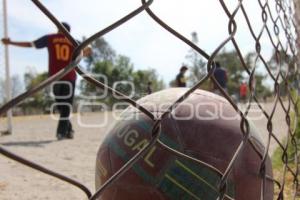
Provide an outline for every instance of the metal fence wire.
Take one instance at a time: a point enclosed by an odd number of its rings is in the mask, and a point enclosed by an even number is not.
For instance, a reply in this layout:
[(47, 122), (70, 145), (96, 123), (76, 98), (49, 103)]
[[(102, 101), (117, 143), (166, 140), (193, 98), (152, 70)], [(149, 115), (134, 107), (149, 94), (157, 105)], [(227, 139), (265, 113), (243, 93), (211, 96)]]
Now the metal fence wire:
[[(262, 160), (260, 170), (262, 187), (266, 187), (266, 180), (273, 181), (278, 191), (273, 199), (285, 199), (284, 193), (286, 189), (286, 178), (287, 174), (291, 174), (293, 181), (292, 198), (296, 200), (299, 187), (298, 170), (298, 151), (295, 123), (298, 116), (297, 101), (294, 97), (293, 91), (298, 91), (299, 71), (296, 43), (297, 27), (296, 21), (294, 17), (295, 13), (295, 6), (293, 0), (257, 0), (260, 8), (256, 13), (260, 12), (263, 24), (258, 33), (255, 33), (253, 26), (246, 9), (244, 5), (247, 0), (238, 0), (235, 8), (231, 12), (224, 0), (219, 0), (220, 5), (228, 18), (228, 35), (226, 39), (216, 47), (212, 54), (209, 54), (179, 33), (159, 18), (151, 9), (151, 5), (154, 0), (142, 0), (142, 5), (135, 10), (104, 29), (96, 33), (79, 44), (70, 33), (66, 30), (55, 16), (38, 0), (31, 0), (65, 35), (76, 47), (72, 62), (62, 70), (38, 85), (32, 88), (8, 102), (0, 108), (0, 115), (4, 113), (28, 97), (48, 86), (54, 81), (58, 80), (69, 72), (74, 69), (87, 81), (102, 89), (106, 89), (111, 93), (117, 95), (119, 98), (135, 107), (145, 114), (155, 122), (152, 128), (152, 138), (148, 145), (146, 146), (133, 157), (97, 190), (93, 195), (88, 188), (79, 182), (63, 175), (52, 171), (42, 166), (38, 165), (11, 152), (0, 146), (0, 153), (5, 156), (18, 162), (71, 184), (81, 189), (87, 196), (91, 200), (98, 199), (106, 189), (115, 182), (155, 145), (159, 145), (173, 154), (184, 157), (196, 163), (203, 164), (203, 162), (173, 149), (165, 144), (160, 140), (161, 122), (169, 114), (194, 91), (210, 79), (213, 83), (217, 85), (222, 94), (228, 101), (240, 116), (242, 120), (240, 126), (243, 134), (243, 138), (227, 167), (224, 173), (219, 174), (220, 178), (219, 187), (217, 188), (219, 200), (225, 199), (227, 183), (229, 177), (233, 169), (234, 164), (243, 150), (247, 142), (251, 142), (249, 139), (249, 124), (247, 118), (252, 105), (249, 103), (245, 111), (241, 110), (228, 94), (218, 83), (213, 74), (216, 67), (215, 62), (216, 57), (225, 45), (231, 43), (236, 51), (243, 68), (249, 77), (249, 87), (250, 93), (249, 102), (253, 102), (257, 104), (267, 121), (268, 138), (266, 148), (263, 154), (256, 151)], [(81, 51), (92, 42), (122, 25), (145, 11), (150, 17), (167, 31), (192, 48), (207, 60), (207, 73), (205, 77), (192, 87), (183, 95), (160, 116), (155, 115), (132, 99), (95, 79), (82, 69), (78, 65), (82, 58)], [(274, 82), (274, 94), (275, 99), (272, 112), (268, 113), (261, 104), (256, 94), (254, 80), (255, 68), (250, 68), (246, 63), (243, 57), (239, 44), (236, 39), (237, 27), (236, 19), (238, 13), (242, 13), (242, 16), (246, 22), (248, 30), (255, 44), (255, 49), (256, 59), (262, 62), (269, 76)], [(279, 178), (275, 180), (266, 174), (266, 161), (268, 156), (271, 140), (275, 140), (282, 152), (282, 158), (283, 168)], [(286, 135), (287, 139), (283, 142), (274, 134), (272, 119), (278, 107), (282, 107), (285, 113), (286, 123), (288, 127), (288, 131)], [(262, 37), (263, 33), (267, 33), (268, 39), (271, 43), (276, 56), (277, 63), (275, 73), (274, 71), (261, 53), (262, 45)], [(295, 156), (292, 164), (288, 158), (288, 150), (291, 145)], [(287, 105), (281, 94), (283, 90), (287, 91)], [(261, 199), (264, 199), (264, 195), (265, 189), (261, 189)], [(271, 4), (275, 6), (276, 13), (272, 12)], [(295, 113), (294, 118), (290, 113)], [(283, 66), (292, 66), (294, 66), (286, 68)], [(280, 87), (283, 83), (284, 87)], [(288, 57), (292, 59), (285, 59)]]

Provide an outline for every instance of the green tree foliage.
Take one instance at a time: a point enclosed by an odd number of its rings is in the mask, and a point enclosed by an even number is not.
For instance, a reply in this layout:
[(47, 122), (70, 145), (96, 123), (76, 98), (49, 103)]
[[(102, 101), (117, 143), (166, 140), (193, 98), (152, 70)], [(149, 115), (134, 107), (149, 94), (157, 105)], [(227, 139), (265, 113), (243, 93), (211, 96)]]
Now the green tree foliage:
[[(159, 79), (157, 73), (154, 69), (140, 70), (135, 70), (133, 65), (129, 57), (122, 55), (116, 55), (116, 53), (104, 39), (101, 39), (92, 44), (93, 56), (92, 60), (86, 59), (88, 66), (89, 64), (88, 70), (92, 75), (93, 77), (109, 86), (114, 88), (118, 91), (131, 96), (136, 99), (143, 96), (147, 91), (147, 86), (148, 82), (152, 82), (152, 90), (154, 91), (161, 90), (164, 86), (163, 81)], [(101, 99), (96, 98), (103, 95), (104, 91), (88, 83), (84, 79), (80, 83), (80, 89), (82, 94), (86, 97), (92, 97), (88, 99), (94, 101), (99, 101), (104, 103), (110, 107), (118, 100), (110, 95), (105, 98)]]
[(27, 90), (37, 85), (46, 79), (47, 79), (48, 75), (48, 74), (49, 73), (45, 72), (39, 74), (31, 70), (29, 71), (28, 71), (24, 74), (24, 78), (26, 90)]
[(90, 70), (91, 65), (93, 65), (99, 62), (107, 61), (108, 62), (112, 62), (115, 60), (116, 54), (116, 53), (107, 41), (103, 38), (98, 38), (98, 39), (94, 41), (91, 45), (91, 47), (93, 50), (92, 55), (86, 58), (85, 59), (86, 64), (87, 62), (88, 70)]
[(130, 58), (122, 55), (118, 55), (114, 63), (114, 65), (111, 76), (113, 77), (110, 77), (113, 82), (118, 81), (122, 81), (124, 80), (129, 81), (133, 81), (132, 76), (134, 66), (133, 65), (130, 60)]
[[(113, 63), (112, 63), (108, 61), (104, 61), (100, 62), (100, 61), (93, 65), (93, 66), (90, 72), (93, 77), (102, 83), (106, 83), (105, 84), (112, 81), (109, 80), (111, 76), (113, 67)], [(91, 84), (88, 82), (84, 80), (81, 80), (80, 85), (81, 94), (88, 97), (97, 96), (101, 96), (103, 92), (104, 91), (98, 88), (93, 84)], [(104, 75), (105, 73), (105, 77)]]
[[(248, 82), (249, 78), (246, 72), (236, 51), (234, 50), (228, 51), (224, 48), (217, 56), (214, 61), (219, 61), (221, 65), (227, 72), (228, 80), (227, 87), (229, 94), (238, 94), (239, 90), (240, 84), (244, 81)], [(189, 68), (190, 74), (189, 80), (190, 84), (195, 84), (204, 77), (207, 73), (207, 63), (200, 54), (195, 51), (194, 49), (190, 49), (186, 57), (188, 61)], [(256, 69), (255, 76), (256, 89), (255, 91), (256, 95), (262, 97), (266, 95), (270, 95), (271, 93), (269, 87), (265, 86), (264, 81), (266, 80), (267, 76), (257, 72)], [(250, 51), (243, 59), (246, 65), (250, 71), (255, 68), (257, 68), (258, 63), (256, 58), (256, 54)], [(202, 89), (211, 90), (213, 84), (208, 81), (199, 87)], [(196, 32), (192, 32), (192, 42), (198, 46), (198, 37)]]
[(270, 67), (272, 75), (273, 75), (276, 80), (276, 78), (278, 73), (280, 72), (281, 74), (278, 79), (277, 81), (279, 82), (280, 86), (280, 95), (282, 96), (286, 96), (288, 92), (288, 90), (292, 90), (291, 89), (286, 87), (286, 83), (285, 81), (290, 84), (291, 87), (298, 87), (298, 78), (299, 74), (297, 73), (296, 64), (295, 66), (296, 60), (297, 59), (292, 56), (287, 54), (285, 51), (282, 50), (277, 52), (273, 52), (272, 56), (268, 62), (268, 66)]
[[(243, 81), (249, 84), (249, 82), (250, 76), (247, 74), (237, 53), (235, 50), (230, 51), (226, 51), (225, 48), (216, 58), (227, 71), (228, 81), (228, 90), (229, 94), (238, 94), (239, 92), (239, 87), (240, 85)], [(244, 60), (245, 64), (249, 71), (255, 70), (254, 76), (255, 90), (255, 95), (260, 98), (262, 98), (266, 96), (270, 96), (271, 94), (270, 88), (266, 85), (264, 81), (266, 80), (267, 76), (268, 75), (263, 74), (256, 69), (260, 66), (258, 66), (258, 62), (256, 58), (256, 54), (252, 52), (251, 52), (247, 54), (246, 55), (243, 60)]]
[(165, 85), (162, 79), (157, 79), (158, 75), (155, 69), (149, 69), (145, 70), (139, 70), (135, 71), (132, 75), (133, 79), (133, 82), (135, 86), (136, 96), (136, 98), (138, 98), (147, 94), (147, 91), (148, 83), (151, 82), (151, 87), (152, 91), (158, 91), (164, 88), (165, 86)]
[[(272, 90), (271, 85), (268, 86), (265, 82), (269, 76), (268, 74), (264, 74), (260, 72), (257, 72), (258, 66), (259, 68), (258, 63), (257, 54), (253, 52), (249, 52), (245, 57), (244, 59), (245, 63), (249, 70), (250, 71), (251, 71), (255, 70), (255, 74), (253, 82), (254, 82), (255, 86), (255, 93), (256, 97), (265, 99), (266, 97), (270, 97), (272, 94)], [(246, 77), (249, 79), (248, 74)]]
[(216, 60), (219, 61), (223, 68), (226, 69), (227, 72), (228, 82), (227, 81), (228, 92), (231, 94), (237, 93), (239, 90), (240, 82), (241, 84), (244, 79), (243, 74), (244, 69), (243, 71), (242, 65), (236, 52), (237, 51), (228, 51), (224, 50), (217, 56)]
[[(20, 106), (23, 110), (25, 114), (26, 114), (47, 113), (50, 106), (53, 102), (53, 101), (50, 97), (50, 88), (46, 88), (46, 89), (34, 94), (29, 98), (26, 99)], [(40, 73), (37, 73), (33, 70), (29, 70), (24, 74), (25, 88), (27, 90), (37, 85), (49, 77), (47, 72)]]
[[(95, 64), (91, 66), (91, 72), (93, 77), (99, 81), (106, 84), (112, 88), (118, 82), (126, 80), (129, 81), (133, 81), (128, 79), (132, 73), (133, 67), (128, 58), (124, 56), (119, 56), (116, 60), (116, 64), (110, 61), (99, 61), (95, 63)], [(84, 80), (82, 80), (80, 84), (81, 93), (87, 97), (92, 97), (88, 100), (100, 100), (96, 97), (103, 96), (104, 91), (98, 88), (94, 85), (89, 83)], [(110, 106), (117, 100), (110, 95), (105, 98), (101, 99), (100, 101)], [(124, 92), (130, 93), (130, 86), (126, 84), (117, 84), (122, 87), (116, 87), (117, 91)], [(123, 87), (125, 86), (125, 90)]]

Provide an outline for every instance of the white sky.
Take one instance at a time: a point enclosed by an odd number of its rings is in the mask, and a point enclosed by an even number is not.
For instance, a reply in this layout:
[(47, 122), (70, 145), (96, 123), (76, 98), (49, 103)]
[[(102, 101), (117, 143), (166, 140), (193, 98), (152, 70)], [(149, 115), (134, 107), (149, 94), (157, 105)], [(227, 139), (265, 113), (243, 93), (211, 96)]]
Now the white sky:
[[(185, 57), (190, 48), (164, 30), (149, 17), (146, 13), (142, 13), (127, 23), (104, 36), (117, 53), (129, 56), (136, 69), (155, 68), (166, 83), (173, 79), (182, 63), (187, 62)], [(199, 39), (199, 46), (210, 54), (214, 51), (221, 42), (228, 37), (228, 19), (218, 0), (191, 0), (179, 1), (165, 0), (157, 1), (155, 0), (151, 7), (155, 13), (171, 26), (190, 39), (191, 32), (197, 31)], [(68, 22), (72, 28), (72, 33), (78, 40), (84, 36), (88, 36), (104, 28), (136, 8), (142, 4), (139, 0), (106, 0), (43, 0), (42, 2), (52, 11), (59, 20)], [(22, 41), (31, 41), (45, 34), (56, 31), (55, 27), (35, 6), (30, 0), (8, 0), (9, 37), (13, 40)], [(10, 53), (11, 73), (23, 76), (23, 74), (29, 66), (34, 66), (39, 72), (46, 71), (48, 66), (47, 51), (43, 50), (27, 49), (14, 47), (10, 47)], [(239, 11), (237, 15), (238, 29), (236, 37), (243, 53), (254, 51), (255, 44), (246, 25), (245, 20)], [(251, 0), (244, 0), (243, 3), (248, 13), (254, 29), (258, 33), (262, 25), (261, 14), (261, 10), (257, 1)], [(262, 54), (268, 58), (271, 54), (271, 45), (264, 32), (261, 42), (263, 45)], [(237, 6), (238, 0), (227, 0), (231, 12)], [(225, 46), (227, 50), (232, 49), (231, 43)], [(1, 66), (0, 73), (0, 77), (2, 75), (4, 66)], [(3, 50), (0, 53), (1, 61), (3, 57)], [(272, 25), (269, 29), (273, 30)], [(272, 1), (270, 2), (272, 8)]]

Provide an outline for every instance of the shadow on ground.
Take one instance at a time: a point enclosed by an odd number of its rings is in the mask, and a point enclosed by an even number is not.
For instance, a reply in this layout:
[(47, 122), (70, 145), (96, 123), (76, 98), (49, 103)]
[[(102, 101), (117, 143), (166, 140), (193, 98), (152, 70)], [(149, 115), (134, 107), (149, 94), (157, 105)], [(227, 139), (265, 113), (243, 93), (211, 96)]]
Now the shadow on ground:
[(46, 140), (42, 141), (25, 141), (11, 142), (1, 143), (1, 145), (6, 146), (16, 146), (33, 147), (44, 147), (44, 145), (49, 144), (55, 142), (57, 142), (57, 140)]

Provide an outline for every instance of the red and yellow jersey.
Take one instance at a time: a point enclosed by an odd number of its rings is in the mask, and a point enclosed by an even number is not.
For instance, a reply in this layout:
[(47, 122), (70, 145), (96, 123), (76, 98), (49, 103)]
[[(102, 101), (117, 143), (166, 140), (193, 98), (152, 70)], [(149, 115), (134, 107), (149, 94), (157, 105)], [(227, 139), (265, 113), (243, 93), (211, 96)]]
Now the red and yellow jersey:
[[(59, 71), (65, 67), (69, 64), (72, 58), (72, 55), (75, 48), (74, 47), (68, 39), (61, 33), (56, 33), (58, 34), (52, 34), (46, 35), (34, 41), (33, 44), (36, 48), (43, 48), (47, 47), (49, 55), (49, 74), (50, 76), (57, 73)], [(76, 80), (76, 74), (75, 70), (74, 69), (61, 79), (62, 80), (68, 80), (72, 81)]]

